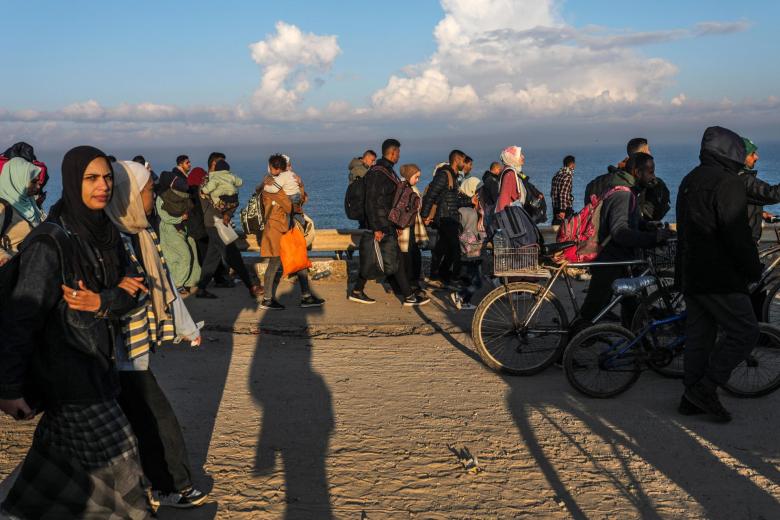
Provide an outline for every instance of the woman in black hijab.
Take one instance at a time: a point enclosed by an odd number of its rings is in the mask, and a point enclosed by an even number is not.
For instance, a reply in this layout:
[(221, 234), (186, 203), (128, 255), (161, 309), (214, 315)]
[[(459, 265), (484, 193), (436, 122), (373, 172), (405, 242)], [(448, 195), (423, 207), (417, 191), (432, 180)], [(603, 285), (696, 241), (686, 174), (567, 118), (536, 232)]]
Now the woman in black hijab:
[(0, 409), (19, 420), (28, 419), (43, 410), (31, 447), (16, 480), (0, 510), (17, 518), (147, 518), (149, 514), (144, 491), (136, 439), (116, 399), (118, 388), (114, 350), (121, 333), (119, 318), (137, 306), (136, 293), (144, 288), (140, 281), (125, 276), (127, 261), (118, 231), (103, 211), (111, 198), (113, 171), (104, 153), (94, 147), (82, 146), (69, 150), (62, 162), (63, 197), (53, 208), (48, 220), (36, 228), (23, 251), (19, 252), (18, 279), (0, 315), (4, 337), (0, 345)]

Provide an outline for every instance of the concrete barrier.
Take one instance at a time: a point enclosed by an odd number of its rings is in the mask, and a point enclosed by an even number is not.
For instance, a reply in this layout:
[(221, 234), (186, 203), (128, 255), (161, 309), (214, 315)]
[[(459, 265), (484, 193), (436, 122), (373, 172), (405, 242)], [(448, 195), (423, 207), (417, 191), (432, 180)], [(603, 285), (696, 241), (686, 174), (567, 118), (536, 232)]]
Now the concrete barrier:
[[(365, 230), (357, 229), (317, 229), (311, 250), (315, 252), (334, 252), (339, 258), (343, 252), (354, 251), (358, 249), (360, 239)], [(763, 229), (762, 242), (780, 242), (777, 232), (780, 230), (780, 224), (765, 224)], [(551, 243), (556, 241), (557, 228), (550, 226), (539, 226), (546, 243)], [(259, 252), (259, 246), (254, 236), (245, 236), (246, 250), (252, 252)], [(669, 228), (676, 230), (676, 223), (670, 223)], [(435, 237), (435, 230), (430, 231)]]

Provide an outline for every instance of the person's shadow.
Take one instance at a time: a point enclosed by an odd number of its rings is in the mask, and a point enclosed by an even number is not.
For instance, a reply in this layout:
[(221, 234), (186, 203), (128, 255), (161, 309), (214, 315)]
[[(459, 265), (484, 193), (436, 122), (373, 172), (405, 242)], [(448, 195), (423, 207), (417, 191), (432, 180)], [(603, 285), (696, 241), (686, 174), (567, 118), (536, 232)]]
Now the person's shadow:
[(275, 319), (286, 313), (299, 313), (299, 317), (307, 324), (309, 316), (322, 313), (322, 308), (298, 309), (299, 290), (296, 286), (288, 293), (289, 284), (282, 280), (279, 293), (284, 292), (279, 301), (288, 307), (283, 311), (266, 311), (260, 322), (260, 329), (250, 370), (249, 381), (252, 396), (262, 409), (262, 418), (253, 472), (256, 476), (274, 473), (279, 458), (284, 470), (286, 511), (285, 519), (332, 518), (325, 464), (331, 433), (334, 427), (334, 416), (329, 389), (324, 380), (311, 366), (312, 346), (308, 337), (293, 338), (289, 336), (269, 335), (263, 331), (270, 329), (279, 329)]

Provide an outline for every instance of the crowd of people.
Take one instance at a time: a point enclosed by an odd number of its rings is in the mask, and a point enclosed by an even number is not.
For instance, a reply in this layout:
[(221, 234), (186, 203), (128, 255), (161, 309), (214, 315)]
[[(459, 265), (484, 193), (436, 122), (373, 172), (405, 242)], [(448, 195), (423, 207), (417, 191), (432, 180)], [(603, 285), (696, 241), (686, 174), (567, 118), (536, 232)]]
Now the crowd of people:
[[(178, 156), (175, 167), (157, 176), (143, 157), (120, 161), (89, 145), (68, 150), (62, 162), (62, 195), (46, 215), (43, 209), (48, 172), (27, 143), (17, 143), (0, 155), (0, 327), (0, 410), (20, 421), (43, 413), (16, 481), (0, 509), (17, 518), (124, 517), (147, 518), (150, 506), (195, 507), (205, 502), (206, 494), (194, 487), (181, 427), (151, 369), (150, 354), (165, 342), (181, 340), (200, 345), (200, 330), (185, 306), (185, 297), (215, 299), (208, 285), (233, 286), (236, 275), (262, 310), (284, 310), (276, 295), (283, 268), (282, 238), (295, 226), (306, 229), (304, 184), (286, 155), (274, 154), (267, 160), (267, 173), (252, 195), (262, 212), (261, 256), (267, 259), (263, 285), (248, 271), (236, 243), (232, 222), (243, 180), (233, 173), (224, 153), (211, 153), (204, 168), (194, 168), (188, 155)], [(360, 274), (348, 293), (348, 300), (367, 305), (376, 301), (365, 293), (368, 279), (387, 280), (405, 307), (430, 303), (429, 289), (443, 289), (455, 309), (474, 309), (473, 298), (490, 274), (482, 269), (488, 247), (499, 235), (511, 241), (521, 235), (504, 235), (507, 213), (519, 212), (533, 227), (547, 219), (545, 197), (523, 169), (525, 158), (521, 146), (507, 146), (480, 178), (472, 176), (473, 160), (461, 150), (452, 150), (423, 193), (418, 188), (422, 170), (415, 164), (400, 164), (401, 142), (389, 138), (382, 143), (380, 156), (370, 149), (350, 162), (347, 199), (352, 198), (355, 221), (364, 232), (360, 247)], [(683, 179), (676, 201), (678, 249), (675, 275), (688, 309), (684, 393), (678, 410), (685, 415), (707, 413), (724, 422), (732, 418), (716, 394), (757, 337), (759, 329), (747, 287), (762, 272), (757, 251), (762, 221), (774, 218), (762, 206), (780, 202), (780, 185), (772, 186), (756, 176), (757, 146), (724, 127), (711, 127), (703, 135), (699, 166)], [(639, 249), (657, 246), (673, 234), (659, 223), (670, 209), (669, 189), (657, 176), (647, 139), (630, 139), (626, 158), (587, 185), (585, 206), (600, 204), (597, 261), (636, 260)], [(552, 225), (563, 225), (578, 214), (572, 191), (577, 159), (569, 154), (551, 183)], [(577, 326), (586, 326), (609, 299), (611, 283), (626, 273), (622, 267), (595, 268)], [(301, 307), (317, 307), (325, 302), (311, 292), (307, 268), (287, 274), (297, 277)], [(431, 248), (430, 272), (424, 273), (421, 250)], [(622, 305), (622, 320), (630, 320), (632, 306)], [(724, 333), (715, 350), (717, 329)]]

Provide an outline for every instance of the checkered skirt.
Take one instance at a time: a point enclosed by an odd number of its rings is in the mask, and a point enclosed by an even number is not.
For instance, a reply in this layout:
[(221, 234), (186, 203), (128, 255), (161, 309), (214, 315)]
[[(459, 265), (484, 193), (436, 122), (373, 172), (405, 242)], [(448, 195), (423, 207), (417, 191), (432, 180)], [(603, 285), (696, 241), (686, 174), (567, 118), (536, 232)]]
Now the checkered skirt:
[(67, 405), (44, 413), (34, 434), (33, 444), (24, 461), (19, 475), (1, 508), (6, 513), (14, 517), (29, 519), (59, 518), (142, 519), (150, 516), (143, 485), (143, 475), (138, 455), (137, 443), (127, 420), (116, 401), (112, 400), (90, 405)]

